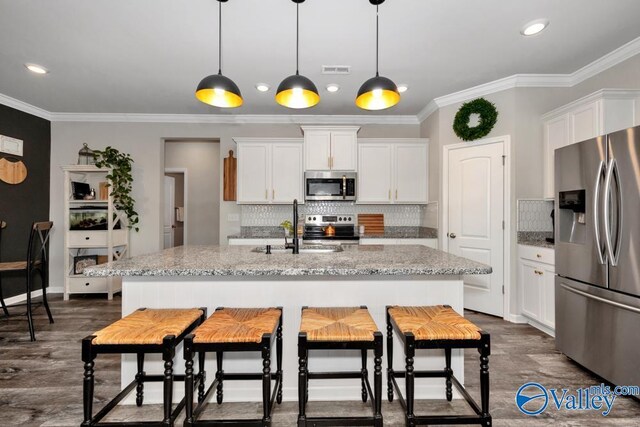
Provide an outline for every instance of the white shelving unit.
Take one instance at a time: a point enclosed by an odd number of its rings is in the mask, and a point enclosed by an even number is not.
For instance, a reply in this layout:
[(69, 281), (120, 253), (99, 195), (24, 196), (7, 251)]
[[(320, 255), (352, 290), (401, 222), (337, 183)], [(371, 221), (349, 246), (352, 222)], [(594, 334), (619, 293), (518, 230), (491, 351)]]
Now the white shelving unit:
[[(61, 167), (64, 173), (64, 228), (65, 232), (64, 241), (64, 266), (65, 276), (64, 297), (67, 301), (72, 294), (106, 293), (110, 301), (115, 293), (121, 291), (121, 278), (111, 278), (87, 277), (81, 274), (74, 274), (74, 256), (95, 255), (106, 257), (108, 263), (128, 256), (129, 248), (129, 233), (126, 214), (116, 209), (110, 194), (106, 200), (99, 200), (99, 183), (108, 181), (105, 176), (109, 173), (109, 169), (101, 169), (94, 166), (73, 165)], [(72, 208), (93, 207), (106, 207), (107, 217), (107, 230), (71, 230), (71, 219)], [(73, 200), (72, 181), (88, 183), (91, 187), (96, 189), (96, 200)]]

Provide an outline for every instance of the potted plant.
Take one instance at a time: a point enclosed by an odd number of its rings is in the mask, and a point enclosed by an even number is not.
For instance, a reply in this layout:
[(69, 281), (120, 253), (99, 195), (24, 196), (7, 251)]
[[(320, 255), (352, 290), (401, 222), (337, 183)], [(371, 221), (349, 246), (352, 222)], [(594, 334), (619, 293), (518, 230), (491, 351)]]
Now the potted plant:
[(128, 219), (128, 228), (139, 232), (138, 223), (138, 214), (135, 210), (135, 201), (131, 196), (133, 178), (131, 173), (133, 160), (129, 154), (123, 153), (116, 149), (109, 146), (102, 150), (95, 150), (96, 166), (100, 168), (107, 168), (111, 171), (106, 176), (115, 207), (119, 210), (125, 213)]
[(285, 236), (289, 237), (293, 232), (293, 226), (290, 220), (285, 220), (279, 225), (284, 228), (285, 232)]

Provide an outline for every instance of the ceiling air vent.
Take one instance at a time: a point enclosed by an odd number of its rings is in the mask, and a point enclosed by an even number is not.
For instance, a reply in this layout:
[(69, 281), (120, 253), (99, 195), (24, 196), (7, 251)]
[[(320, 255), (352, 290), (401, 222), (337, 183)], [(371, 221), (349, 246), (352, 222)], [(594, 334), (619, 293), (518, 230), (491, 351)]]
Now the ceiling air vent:
[(322, 74), (333, 75), (346, 75), (350, 74), (350, 70), (351, 68), (350, 66), (342, 65), (323, 65), (322, 68)]

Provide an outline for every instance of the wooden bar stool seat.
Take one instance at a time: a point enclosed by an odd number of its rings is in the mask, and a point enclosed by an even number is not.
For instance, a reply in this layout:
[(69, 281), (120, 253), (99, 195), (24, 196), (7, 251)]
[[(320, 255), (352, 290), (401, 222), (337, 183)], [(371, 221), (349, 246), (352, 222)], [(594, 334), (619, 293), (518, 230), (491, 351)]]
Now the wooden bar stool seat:
[[(213, 426), (221, 425), (256, 426), (270, 426), (272, 409), (275, 402), (282, 403), (282, 308), (218, 308), (203, 324), (185, 338), (184, 357), (186, 362), (185, 381), (186, 415), (184, 426), (202, 425)], [(262, 391), (263, 417), (259, 419), (231, 419), (205, 420), (199, 419), (214, 389), (216, 390), (216, 400), (219, 405), (223, 402), (223, 383), (228, 380), (262, 380)], [(223, 356), (225, 352), (255, 352), (260, 351), (263, 360), (261, 373), (226, 373), (223, 369)], [(205, 352), (216, 352), (217, 369), (215, 379), (205, 393)], [(277, 355), (275, 374), (271, 372), (271, 349), (275, 339)], [(197, 352), (200, 371), (194, 376), (193, 359)], [(198, 403), (195, 407), (193, 394), (196, 387), (198, 388)], [(271, 380), (276, 380), (272, 394), (271, 390)]]
[[(94, 426), (113, 423), (99, 423), (115, 406), (136, 387), (136, 406), (141, 406), (143, 401), (144, 382), (164, 382), (164, 417), (162, 421), (154, 422), (119, 422), (118, 425), (147, 425), (172, 426), (185, 403), (184, 398), (172, 413), (173, 381), (184, 380), (184, 375), (173, 375), (173, 361), (176, 346), (206, 318), (206, 309), (148, 309), (142, 308), (83, 339), (82, 344), (82, 359), (84, 363), (84, 382), (83, 387), (84, 417), (83, 426)], [(137, 355), (137, 373), (134, 380), (93, 417), (92, 413), (94, 386), (94, 361), (98, 354), (112, 354), (114, 353), (133, 353)], [(161, 353), (164, 363), (164, 375), (147, 375), (144, 371), (144, 356), (153, 353)]]
[[(396, 390), (405, 413), (406, 425), (478, 424), (486, 426), (492, 426), (492, 420), (489, 411), (489, 382), (488, 359), (490, 352), (490, 335), (454, 311), (449, 305), (409, 307), (387, 306), (387, 352), (388, 366), (387, 373), (388, 399), (392, 402)], [(427, 415), (415, 416), (414, 411), (414, 378), (445, 378), (447, 400), (452, 401), (452, 383), (456, 387), (476, 414), (474, 415)], [(472, 398), (454, 375), (451, 366), (451, 350), (455, 348), (477, 348), (480, 355), (481, 408)], [(416, 349), (445, 349), (445, 366), (444, 370), (418, 371), (413, 368)], [(406, 368), (402, 373), (393, 370), (393, 330), (398, 333), (404, 345)], [(406, 401), (403, 396), (395, 378), (406, 378)]]
[[(383, 352), (383, 338), (365, 305), (358, 307), (303, 307), (302, 312), (300, 333), (298, 339), (299, 373), (298, 395), (299, 405), (298, 427), (322, 425), (342, 426), (371, 425), (380, 427), (384, 424), (381, 412), (381, 390), (382, 384), (381, 369), (381, 360)], [(339, 378), (360, 379), (362, 389), (361, 396), (364, 403), (371, 397), (372, 417), (310, 417), (306, 415), (306, 404), (308, 400), (308, 383), (310, 379), (341, 379)], [(361, 350), (362, 369), (358, 371), (338, 372), (309, 372), (308, 366), (309, 350), (355, 350)], [(367, 362), (367, 350), (372, 350), (374, 354), (374, 389), (373, 392), (368, 377)]]

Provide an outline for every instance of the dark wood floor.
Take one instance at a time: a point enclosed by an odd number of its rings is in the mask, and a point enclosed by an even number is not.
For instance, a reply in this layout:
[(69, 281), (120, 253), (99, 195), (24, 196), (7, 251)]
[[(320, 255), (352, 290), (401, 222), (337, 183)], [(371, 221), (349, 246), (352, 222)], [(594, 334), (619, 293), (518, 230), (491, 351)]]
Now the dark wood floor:
[[(42, 307), (36, 310), (36, 343), (29, 342), (26, 318), (20, 315), (0, 319), (0, 426), (71, 426), (80, 424), (82, 417), (82, 363), (80, 359), (80, 339), (120, 318), (120, 298), (111, 301), (94, 297), (78, 298), (66, 302), (54, 297), (51, 306), (56, 324), (49, 325)], [(574, 426), (640, 426), (640, 402), (629, 398), (617, 398), (611, 413), (606, 418), (594, 411), (560, 411), (550, 408), (537, 417), (527, 417), (519, 412), (514, 402), (515, 391), (525, 382), (536, 381), (548, 387), (573, 389), (600, 384), (598, 379), (554, 350), (554, 339), (529, 326), (512, 324), (489, 316), (473, 313), (465, 313), (471, 320), (492, 334), (492, 355), (490, 359), (491, 385), (491, 412), (496, 426), (526, 426), (549, 425)], [(96, 399), (98, 408), (119, 390), (119, 356), (101, 356), (97, 367)], [(109, 420), (144, 419), (159, 417), (161, 412), (158, 404), (141, 408), (130, 406), (119, 408)], [(359, 413), (367, 409), (359, 402), (310, 402), (310, 412), (328, 409), (332, 412)], [(471, 394), (478, 397), (478, 353), (469, 349), (465, 359), (466, 382)], [(294, 426), (297, 414), (297, 403), (285, 402), (274, 411), (273, 426)], [(390, 404), (385, 400), (383, 406), (385, 425), (395, 426), (404, 425), (398, 401)], [(458, 400), (452, 405), (439, 401), (421, 401), (417, 410), (448, 412), (465, 407)], [(224, 412), (229, 415), (260, 413), (259, 404), (223, 404)], [(10, 309), (16, 314), (24, 311), (24, 307)]]

